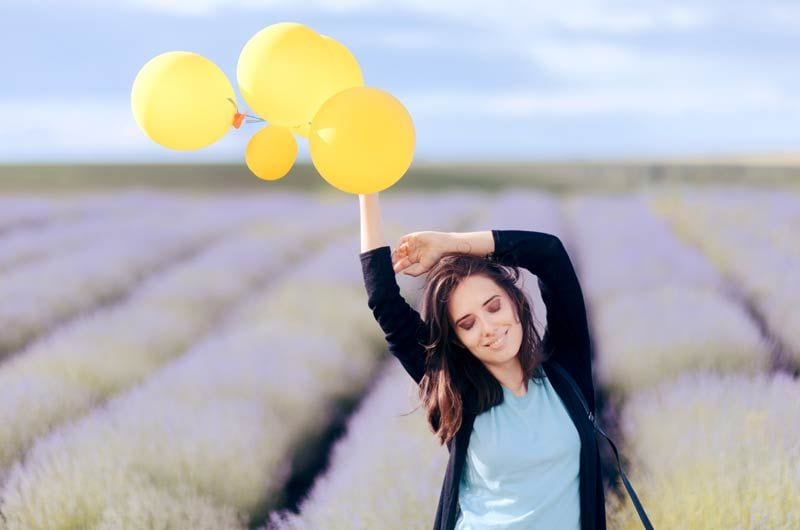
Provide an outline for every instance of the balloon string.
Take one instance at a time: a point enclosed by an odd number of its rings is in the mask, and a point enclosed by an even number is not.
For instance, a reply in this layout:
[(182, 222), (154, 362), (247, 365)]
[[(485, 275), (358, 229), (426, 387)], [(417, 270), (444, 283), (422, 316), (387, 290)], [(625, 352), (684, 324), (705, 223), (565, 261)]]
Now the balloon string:
[(238, 108), (235, 102), (232, 98), (226, 98), (234, 107), (235, 111), (235, 115), (233, 125), (238, 129), (242, 119), (246, 117), (251, 119), (246, 120), (246, 123), (266, 122), (267, 121), (257, 116), (246, 113), (239, 113)]

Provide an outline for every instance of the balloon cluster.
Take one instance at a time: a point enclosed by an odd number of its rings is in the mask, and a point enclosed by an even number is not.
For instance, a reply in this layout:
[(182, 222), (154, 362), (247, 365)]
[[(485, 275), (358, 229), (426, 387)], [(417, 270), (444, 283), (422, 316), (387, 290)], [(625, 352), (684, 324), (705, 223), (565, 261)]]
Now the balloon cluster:
[(140, 129), (159, 145), (178, 150), (193, 150), (205, 147), (219, 140), (233, 127), (238, 129), (245, 117), (269, 123), (251, 137), (244, 157), (248, 168), (262, 180), (277, 180), (286, 175), (295, 163), (298, 147), (294, 134), (308, 140), (313, 165), (327, 182), (343, 192), (368, 194), (381, 191), (395, 184), (406, 172), (412, 161), (415, 145), (415, 132), (411, 117), (400, 101), (386, 91), (364, 85), (361, 69), (353, 54), (341, 43), (302, 24), (283, 22), (268, 26), (257, 33), (244, 45), (238, 60), (236, 74), (241, 95), (257, 116), (239, 112), (232, 85), (218, 65), (198, 54), (184, 51), (166, 52), (151, 59), (139, 71), (132, 85), (131, 101), (134, 117)]

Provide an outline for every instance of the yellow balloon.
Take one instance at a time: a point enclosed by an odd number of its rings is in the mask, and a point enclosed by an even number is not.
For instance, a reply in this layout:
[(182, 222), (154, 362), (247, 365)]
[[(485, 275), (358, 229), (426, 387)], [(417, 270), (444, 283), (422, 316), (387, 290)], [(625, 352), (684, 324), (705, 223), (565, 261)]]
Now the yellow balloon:
[(136, 123), (145, 134), (162, 146), (178, 150), (193, 150), (208, 146), (223, 137), (231, 128), (236, 110), (234, 89), (223, 71), (211, 61), (197, 53), (182, 51), (170, 51), (154, 57), (141, 68), (134, 80), (131, 91), (131, 106)]
[(323, 35), (322, 36), (331, 54), (331, 60), (329, 67), (331, 70), (331, 77), (328, 97), (332, 96), (340, 91), (351, 87), (364, 85), (363, 76), (359, 63), (346, 46), (329, 36)]
[(408, 112), (399, 100), (387, 92), (373, 87), (352, 87), (339, 92), (324, 103), (312, 121), (309, 138), (310, 155), (315, 168), (326, 181), (339, 190), (355, 194), (367, 194), (385, 190), (397, 182), (409, 168), (413, 158), (415, 143), (415, 134), (413, 122)]
[(268, 125), (253, 135), (246, 147), (245, 161), (249, 169), (258, 177), (264, 180), (276, 180), (285, 176), (290, 170), (295, 162), (298, 151), (298, 144), (289, 129), (276, 125)]
[(309, 123), (319, 107), (329, 97), (331, 53), (323, 38), (309, 27), (297, 23), (283, 22), (268, 26), (257, 33), (246, 43), (240, 54), (237, 65), (237, 80), (241, 94), (251, 109), (268, 122), (289, 127)]
[[(363, 77), (361, 69), (356, 59), (346, 46), (331, 37), (325, 35), (321, 35), (331, 54), (330, 63), (326, 66), (330, 71), (329, 87), (325, 90), (327, 95), (326, 99), (342, 90), (355, 86), (364, 86)], [(309, 122), (291, 127), (294, 133), (303, 138), (308, 138), (310, 129), (310, 119)]]

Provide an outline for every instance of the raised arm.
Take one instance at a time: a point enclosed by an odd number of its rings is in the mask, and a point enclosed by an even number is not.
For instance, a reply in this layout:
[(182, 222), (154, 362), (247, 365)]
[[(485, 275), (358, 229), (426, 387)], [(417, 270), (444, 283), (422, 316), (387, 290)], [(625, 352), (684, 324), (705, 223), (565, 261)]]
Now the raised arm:
[(544, 348), (554, 352), (553, 358), (571, 374), (582, 390), (590, 407), (594, 411), (595, 403), (591, 364), (592, 359), (591, 344), (585, 305), (580, 284), (566, 249), (557, 236), (540, 232), (516, 230), (491, 230), (495, 245), (495, 251), (487, 257), (504, 265), (521, 266), (537, 276), (542, 298), (547, 310), (547, 322), (543, 339)]
[(360, 220), (360, 230), (361, 252), (362, 253), (387, 245), (384, 237), (378, 192), (371, 194), (359, 194)]
[(361, 227), (361, 249), (360, 258), (365, 286), (368, 297), (368, 305), (385, 335), (389, 350), (400, 362), (415, 382), (419, 383), (424, 374), (425, 351), (422, 344), (426, 339), (426, 329), (419, 313), (410, 306), (401, 295), (392, 264), (390, 249), (384, 240), (378, 197), (376, 193), (367, 195), (359, 195)]

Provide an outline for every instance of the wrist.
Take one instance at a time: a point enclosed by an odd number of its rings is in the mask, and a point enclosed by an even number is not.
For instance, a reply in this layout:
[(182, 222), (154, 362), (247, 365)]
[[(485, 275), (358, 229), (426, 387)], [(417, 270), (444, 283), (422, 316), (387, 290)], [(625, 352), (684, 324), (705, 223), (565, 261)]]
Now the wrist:
[(466, 254), (470, 254), (472, 247), (466, 233), (451, 232), (449, 233), (447, 249), (449, 253)]
[(466, 254), (486, 257), (494, 251), (494, 240), (491, 231), (480, 231), (476, 232), (448, 232), (447, 245), (448, 252)]

